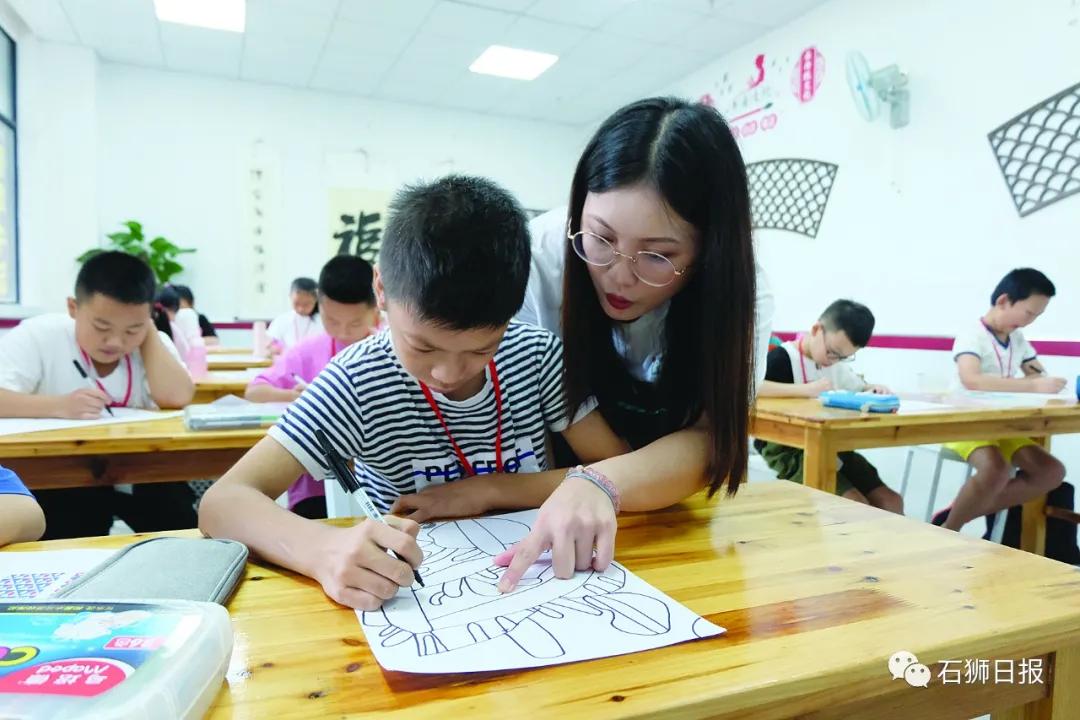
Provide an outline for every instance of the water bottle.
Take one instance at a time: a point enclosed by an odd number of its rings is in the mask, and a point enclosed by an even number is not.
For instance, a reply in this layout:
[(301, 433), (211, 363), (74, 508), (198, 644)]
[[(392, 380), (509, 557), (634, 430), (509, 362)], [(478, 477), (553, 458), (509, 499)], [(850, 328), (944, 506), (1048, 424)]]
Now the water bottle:
[(189, 372), (193, 379), (198, 379), (205, 378), (208, 373), (207, 347), (202, 337), (191, 339), (186, 359), (186, 362)]
[(267, 323), (261, 320), (253, 322), (253, 355), (260, 357), (265, 357), (268, 353), (269, 340), (267, 336)]

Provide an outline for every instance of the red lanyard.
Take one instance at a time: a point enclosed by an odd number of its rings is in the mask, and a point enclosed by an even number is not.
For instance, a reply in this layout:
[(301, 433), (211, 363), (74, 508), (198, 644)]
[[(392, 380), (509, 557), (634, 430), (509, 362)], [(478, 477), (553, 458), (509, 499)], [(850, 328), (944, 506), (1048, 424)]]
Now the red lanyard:
[[(437, 404), (431, 391), (425, 383), (419, 382), (421, 389), (427, 401), (443, 428), (461, 464), (467, 473), (467, 477), (476, 475), (474, 468), (456, 442)], [(496, 404), (497, 424), (495, 443), (495, 458), (497, 471), (503, 473), (503, 466), (501, 446), (502, 430), (501, 395), (501, 390), (494, 359), (488, 365), (490, 372)]]
[(127, 386), (123, 402), (120, 403), (116, 401), (97, 378), (97, 372), (91, 360), (86, 352), (80, 348), (80, 352), (88, 368), (94, 375), (93, 379), (98, 388), (110, 398), (110, 407), (127, 407), (131, 397), (132, 389), (132, 372), (130, 355), (125, 355), (124, 358), (126, 364), (127, 378)]
[(1002, 357), (998, 349), (1000, 342), (996, 336), (985, 323), (984, 321), (980, 320), (987, 333), (991, 336), (992, 342), (991, 344), (1001, 370), (1001, 377), (1006, 378), (1011, 377), (1012, 369), (1013, 345), (1011, 341), (1011, 335), (1009, 342), (1008, 363), (1006, 366), (1003, 362)]
[(803, 337), (800, 336), (797, 345), (798, 354), (802, 375), (803, 383), (808, 383), (810, 382), (807, 375), (806, 367), (804, 362), (803, 345)]
[(337, 352), (338, 352), (337, 343), (335, 338), (331, 338), (332, 342), (332, 357), (336, 356)]

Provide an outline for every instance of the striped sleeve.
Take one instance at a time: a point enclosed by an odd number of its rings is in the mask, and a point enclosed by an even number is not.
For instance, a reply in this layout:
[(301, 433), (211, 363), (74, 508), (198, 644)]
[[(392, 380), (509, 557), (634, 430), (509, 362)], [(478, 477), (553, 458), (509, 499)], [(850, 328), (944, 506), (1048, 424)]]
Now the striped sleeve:
[(289, 406), (277, 425), (270, 429), (269, 434), (297, 459), (311, 476), (321, 480), (327, 475), (327, 464), (314, 432), (321, 428), (338, 454), (347, 458), (362, 457), (365, 435), (362, 409), (352, 373), (336, 360), (328, 364), (296, 401)]
[(591, 396), (571, 416), (567, 408), (563, 382), (563, 353), (561, 340), (553, 334), (548, 334), (543, 341), (543, 346), (538, 354), (538, 386), (542, 413), (547, 427), (552, 431), (561, 433), (596, 409), (597, 401)]

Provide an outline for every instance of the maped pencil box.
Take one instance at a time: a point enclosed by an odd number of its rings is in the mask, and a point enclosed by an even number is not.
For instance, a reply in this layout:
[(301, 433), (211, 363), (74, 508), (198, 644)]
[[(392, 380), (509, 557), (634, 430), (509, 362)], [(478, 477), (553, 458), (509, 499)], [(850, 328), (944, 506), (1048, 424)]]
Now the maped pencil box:
[(900, 406), (900, 399), (895, 395), (886, 395), (867, 392), (837, 391), (826, 391), (820, 395), (819, 399), (823, 406), (873, 413), (897, 413)]

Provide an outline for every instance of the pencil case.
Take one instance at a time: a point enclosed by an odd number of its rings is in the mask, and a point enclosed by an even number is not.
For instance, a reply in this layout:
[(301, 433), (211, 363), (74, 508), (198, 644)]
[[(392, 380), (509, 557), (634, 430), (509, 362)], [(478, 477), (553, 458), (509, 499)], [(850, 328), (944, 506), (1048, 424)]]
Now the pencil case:
[(66, 599), (152, 600), (188, 600), (225, 604), (242, 577), (248, 555), (247, 547), (235, 541), (210, 539), (162, 537), (145, 540), (126, 547), (67, 587), (58, 597)]
[(835, 391), (826, 391), (820, 395), (819, 399), (823, 406), (872, 413), (897, 413), (900, 406), (900, 399), (895, 395), (886, 395), (867, 392)]

